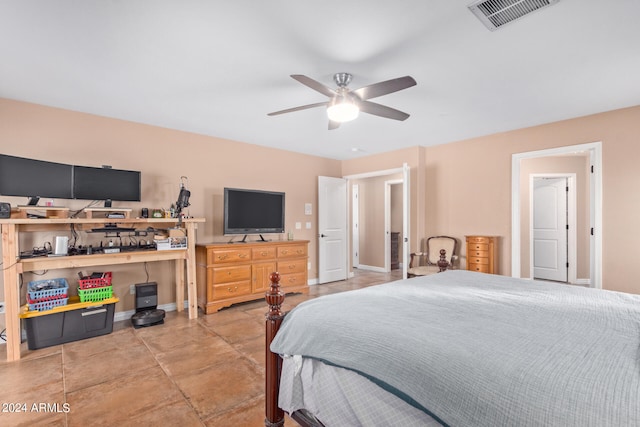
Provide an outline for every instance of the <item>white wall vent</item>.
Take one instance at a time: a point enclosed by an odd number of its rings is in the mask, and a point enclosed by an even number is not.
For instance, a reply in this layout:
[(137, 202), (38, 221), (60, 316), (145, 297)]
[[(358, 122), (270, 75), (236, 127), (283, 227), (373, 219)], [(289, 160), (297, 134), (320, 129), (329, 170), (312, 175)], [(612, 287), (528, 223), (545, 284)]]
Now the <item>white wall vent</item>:
[(468, 6), (471, 11), (489, 30), (493, 31), (503, 26), (508, 23), (518, 19), (535, 11), (557, 3), (560, 0), (479, 0)]

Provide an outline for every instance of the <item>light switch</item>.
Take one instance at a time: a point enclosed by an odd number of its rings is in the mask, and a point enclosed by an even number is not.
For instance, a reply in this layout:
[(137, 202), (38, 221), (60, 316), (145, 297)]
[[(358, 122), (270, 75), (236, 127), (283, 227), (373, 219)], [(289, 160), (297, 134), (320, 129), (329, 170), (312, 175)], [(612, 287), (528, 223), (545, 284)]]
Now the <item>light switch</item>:
[(306, 222), (306, 229), (311, 229), (312, 225), (311, 222)]
[(295, 224), (295, 228), (299, 230), (302, 228), (301, 223), (302, 222), (296, 222)]
[(312, 204), (310, 203), (305, 203), (304, 211), (305, 215), (312, 215)]

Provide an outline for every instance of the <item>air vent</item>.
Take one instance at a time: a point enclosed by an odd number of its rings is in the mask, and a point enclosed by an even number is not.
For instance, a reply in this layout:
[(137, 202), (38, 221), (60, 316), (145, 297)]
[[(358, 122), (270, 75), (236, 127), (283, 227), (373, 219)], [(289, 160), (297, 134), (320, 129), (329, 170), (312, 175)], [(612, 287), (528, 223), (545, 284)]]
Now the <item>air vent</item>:
[(535, 11), (557, 3), (560, 0), (479, 0), (468, 6), (471, 11), (489, 30), (493, 31), (507, 24)]

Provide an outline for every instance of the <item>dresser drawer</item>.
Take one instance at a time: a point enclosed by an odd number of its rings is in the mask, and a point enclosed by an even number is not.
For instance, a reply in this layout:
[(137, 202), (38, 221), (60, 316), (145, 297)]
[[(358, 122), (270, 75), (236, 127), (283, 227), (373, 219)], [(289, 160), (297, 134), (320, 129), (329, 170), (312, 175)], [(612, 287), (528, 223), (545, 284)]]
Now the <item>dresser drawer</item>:
[(213, 285), (212, 288), (212, 299), (214, 300), (227, 298), (242, 295), (246, 295), (251, 293), (251, 285), (250, 281), (239, 281), (237, 282), (232, 282), (223, 284)]
[(246, 261), (250, 261), (251, 257), (251, 252), (249, 248), (239, 248), (237, 249), (209, 249), (208, 254), (208, 258), (207, 260), (208, 264), (219, 264), (241, 262)]
[(477, 250), (469, 250), (468, 255), (470, 257), (475, 257), (488, 258), (489, 256), (489, 251)]
[(489, 246), (490, 245), (486, 244), (470, 243), (468, 249), (472, 251), (487, 251), (489, 250)]
[(489, 258), (487, 257), (483, 258), (479, 257), (469, 257), (467, 261), (470, 264), (484, 264), (488, 265), (489, 263)]
[(491, 240), (491, 238), (490, 237), (482, 236), (468, 236), (467, 239), (468, 243), (480, 243), (489, 244)]
[(287, 274), (281, 275), (280, 285), (286, 288), (287, 287), (307, 285), (306, 278), (306, 273), (297, 273), (295, 274)]
[(469, 263), (466, 270), (487, 273), (489, 272), (489, 265), (487, 264), (483, 264)]
[(240, 266), (219, 267), (211, 268), (211, 273), (212, 283), (216, 284), (232, 282), (245, 280), (249, 281), (251, 278), (251, 265), (242, 265)]
[(306, 259), (291, 259), (293, 260), (279, 261), (277, 263), (277, 271), (282, 275), (293, 273), (302, 273), (306, 271), (306, 267), (307, 261)]
[(281, 258), (302, 257), (307, 255), (307, 245), (305, 244), (303, 245), (299, 245), (281, 246), (277, 248), (277, 258)]
[(259, 260), (274, 259), (276, 256), (276, 248), (272, 246), (266, 246), (268, 247), (254, 248), (252, 250), (252, 260)]

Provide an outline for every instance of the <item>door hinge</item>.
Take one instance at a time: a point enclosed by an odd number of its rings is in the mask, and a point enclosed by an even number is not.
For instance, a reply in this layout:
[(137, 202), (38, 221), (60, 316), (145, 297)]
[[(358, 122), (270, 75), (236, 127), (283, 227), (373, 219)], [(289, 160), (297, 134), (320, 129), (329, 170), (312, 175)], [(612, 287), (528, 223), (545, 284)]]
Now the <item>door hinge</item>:
[(594, 173), (594, 167), (592, 164), (591, 166), (590, 170), (591, 168), (591, 173)]
[(569, 224), (567, 224), (566, 227), (567, 230), (569, 230)]
[(569, 268), (569, 264), (567, 261), (566, 266), (568, 268)]
[(594, 229), (593, 227), (590, 229), (590, 233), (592, 237), (594, 234)]

